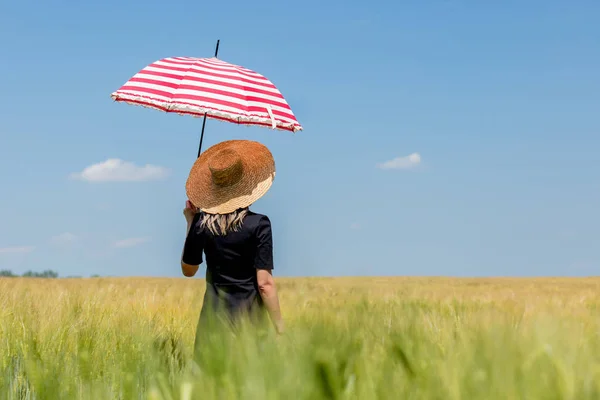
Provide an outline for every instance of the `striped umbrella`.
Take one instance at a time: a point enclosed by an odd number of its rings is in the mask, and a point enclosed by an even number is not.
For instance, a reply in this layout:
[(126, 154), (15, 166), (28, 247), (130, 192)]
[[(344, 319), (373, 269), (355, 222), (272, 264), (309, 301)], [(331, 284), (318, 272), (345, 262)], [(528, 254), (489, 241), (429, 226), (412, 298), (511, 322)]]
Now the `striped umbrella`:
[(254, 125), (295, 132), (302, 130), (289, 105), (275, 85), (262, 75), (246, 68), (217, 59), (219, 45), (218, 41), (214, 58), (172, 57), (159, 60), (147, 66), (136, 74), (120, 88), (110, 95), (116, 101), (157, 109), (162, 111), (204, 118), (198, 153), (200, 156), (206, 117), (246, 125)]

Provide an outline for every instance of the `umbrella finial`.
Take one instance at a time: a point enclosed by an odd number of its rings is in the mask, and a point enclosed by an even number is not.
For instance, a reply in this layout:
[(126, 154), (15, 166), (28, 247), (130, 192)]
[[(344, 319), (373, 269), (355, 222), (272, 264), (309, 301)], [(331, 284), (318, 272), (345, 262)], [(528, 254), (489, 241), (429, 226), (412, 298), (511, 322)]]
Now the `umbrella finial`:
[(219, 49), (220, 40), (217, 40), (217, 41), (215, 52), (215, 56), (213, 57), (217, 58)]

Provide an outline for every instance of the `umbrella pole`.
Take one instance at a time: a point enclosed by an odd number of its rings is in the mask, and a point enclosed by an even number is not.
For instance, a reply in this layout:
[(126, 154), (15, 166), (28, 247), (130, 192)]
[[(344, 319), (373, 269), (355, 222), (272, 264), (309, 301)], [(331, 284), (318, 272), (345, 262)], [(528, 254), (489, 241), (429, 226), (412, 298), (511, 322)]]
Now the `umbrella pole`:
[(204, 132), (206, 121), (206, 113), (204, 116), (202, 127), (201, 136), (199, 144), (198, 154), (197, 157), (200, 157), (202, 145), (203, 140)]
[[(199, 146), (198, 153), (197, 157), (200, 157), (202, 146), (203, 139), (206, 122), (206, 112), (203, 119), (202, 129), (201, 132), (201, 136)], [(218, 55), (220, 40), (217, 40), (217, 41), (214, 58), (215, 56), (215, 59)]]

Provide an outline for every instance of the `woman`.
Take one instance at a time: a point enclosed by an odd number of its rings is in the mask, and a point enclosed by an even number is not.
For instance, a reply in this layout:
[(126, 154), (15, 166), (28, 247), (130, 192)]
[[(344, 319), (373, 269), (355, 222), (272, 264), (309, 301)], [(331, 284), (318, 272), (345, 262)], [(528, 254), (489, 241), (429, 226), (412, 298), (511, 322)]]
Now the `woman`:
[(181, 260), (182, 273), (187, 277), (194, 276), (203, 260), (203, 252), (206, 258), (206, 290), (197, 330), (195, 348), (196, 352), (200, 336), (207, 327), (210, 317), (224, 318), (234, 324), (240, 317), (249, 317), (253, 321), (261, 321), (268, 315), (278, 334), (283, 333), (284, 327), (276, 288), (272, 274), (273, 266), (272, 234), (270, 221), (267, 216), (251, 212), (248, 207), (265, 194), (271, 187), (275, 174), (275, 164), (271, 153), (265, 146), (257, 142), (242, 140), (233, 140), (219, 143), (202, 153), (191, 169), (186, 185), (188, 200), (184, 213), (187, 223), (187, 233)]

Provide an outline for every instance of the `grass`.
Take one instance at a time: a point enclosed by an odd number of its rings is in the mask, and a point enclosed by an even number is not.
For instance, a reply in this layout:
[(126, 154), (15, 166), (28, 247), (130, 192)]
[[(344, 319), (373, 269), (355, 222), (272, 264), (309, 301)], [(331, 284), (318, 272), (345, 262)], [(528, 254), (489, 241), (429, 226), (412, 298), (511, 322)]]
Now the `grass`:
[(378, 399), (600, 399), (600, 279), (457, 279), (435, 278), (349, 278), (279, 279), (280, 296), (289, 334), (284, 337), (256, 340), (249, 336), (221, 335), (206, 345), (208, 355), (200, 366), (191, 362), (191, 351), (204, 288), (202, 279), (45, 279), (25, 278), (0, 278), (0, 399)]

